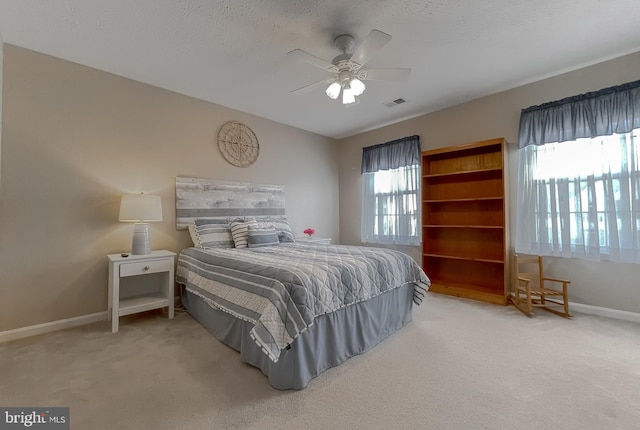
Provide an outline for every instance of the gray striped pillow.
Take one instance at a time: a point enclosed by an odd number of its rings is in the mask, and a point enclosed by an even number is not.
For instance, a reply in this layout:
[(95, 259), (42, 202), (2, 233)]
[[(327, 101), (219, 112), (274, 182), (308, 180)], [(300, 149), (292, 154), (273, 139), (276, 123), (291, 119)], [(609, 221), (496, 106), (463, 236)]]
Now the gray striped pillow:
[(249, 227), (252, 226), (256, 227), (257, 225), (255, 220), (251, 220), (246, 222), (235, 221), (230, 223), (230, 228), (234, 243), (236, 248), (247, 248), (248, 246)]
[(262, 228), (255, 226), (250, 225), (248, 229), (248, 247), (251, 248), (278, 245), (280, 244), (277, 232), (274, 228)]
[(228, 224), (208, 223), (203, 223), (195, 222), (194, 224), (195, 236), (194, 243), (196, 247), (205, 248), (234, 248), (234, 243), (233, 238)]

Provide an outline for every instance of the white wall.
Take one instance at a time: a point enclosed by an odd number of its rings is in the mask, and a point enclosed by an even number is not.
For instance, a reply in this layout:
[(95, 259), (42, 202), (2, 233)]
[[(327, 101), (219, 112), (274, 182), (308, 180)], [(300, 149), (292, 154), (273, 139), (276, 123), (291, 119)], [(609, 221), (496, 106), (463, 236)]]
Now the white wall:
[[(342, 244), (360, 244), (360, 167), (362, 148), (368, 146), (415, 134), (420, 135), (422, 150), (451, 146), (504, 136), (509, 141), (510, 200), (511, 237), (514, 237), (517, 175), (517, 140), (520, 110), (527, 107), (635, 80), (640, 79), (640, 52), (564, 74), (395, 124), (339, 141), (340, 185), (340, 226)], [(547, 258), (549, 275), (571, 279), (570, 301), (632, 312), (640, 312), (640, 289), (637, 284), (640, 277), (640, 265), (593, 262), (574, 259)], [(421, 261), (421, 250), (418, 246), (401, 248), (411, 254), (417, 261)]]

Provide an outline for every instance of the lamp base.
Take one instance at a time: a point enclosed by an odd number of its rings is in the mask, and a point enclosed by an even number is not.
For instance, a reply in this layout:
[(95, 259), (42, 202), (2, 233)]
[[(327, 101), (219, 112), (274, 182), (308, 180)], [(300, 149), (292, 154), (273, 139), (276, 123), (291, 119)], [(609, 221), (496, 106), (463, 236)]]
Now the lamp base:
[(149, 233), (149, 223), (135, 223), (134, 228), (132, 240), (132, 248), (131, 255), (143, 255), (150, 254), (151, 252)]

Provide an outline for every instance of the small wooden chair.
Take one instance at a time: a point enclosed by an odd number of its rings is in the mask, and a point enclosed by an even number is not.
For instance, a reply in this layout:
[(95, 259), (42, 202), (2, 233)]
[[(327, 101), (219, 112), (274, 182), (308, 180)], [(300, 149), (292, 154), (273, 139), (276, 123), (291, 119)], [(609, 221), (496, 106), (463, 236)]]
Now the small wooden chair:
[[(545, 277), (543, 273), (543, 262), (541, 256), (518, 255), (516, 254), (514, 267), (517, 273), (514, 295), (511, 299), (512, 304), (526, 315), (531, 317), (533, 307), (540, 307), (548, 311), (567, 318), (573, 317), (569, 312), (567, 292), (567, 288), (570, 281), (566, 280)], [(554, 284), (557, 289), (548, 288), (547, 284)], [(561, 290), (558, 288), (561, 283)], [(548, 298), (553, 296), (553, 300)]]

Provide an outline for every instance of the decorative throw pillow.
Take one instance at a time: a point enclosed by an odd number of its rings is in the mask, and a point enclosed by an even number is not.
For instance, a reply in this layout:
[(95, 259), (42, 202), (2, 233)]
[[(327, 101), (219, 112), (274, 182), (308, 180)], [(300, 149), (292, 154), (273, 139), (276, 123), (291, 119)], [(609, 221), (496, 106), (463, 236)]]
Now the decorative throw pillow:
[[(228, 224), (223, 224), (218, 220), (211, 220), (215, 222), (208, 222), (209, 220), (195, 220), (193, 226), (195, 237), (192, 233), (192, 239), (196, 247), (203, 248), (234, 248), (234, 243), (233, 238)], [(191, 225), (189, 231), (192, 231)]]
[(266, 228), (270, 227), (274, 228), (278, 236), (280, 242), (293, 242), (294, 240), (292, 231), (290, 226), (286, 217), (282, 216), (280, 217), (266, 217), (257, 219), (258, 226), (262, 228)]
[(247, 248), (248, 246), (249, 226), (257, 227), (256, 220), (251, 220), (246, 222), (235, 221), (230, 223), (230, 228), (234, 243), (236, 248)]
[(248, 229), (248, 247), (252, 248), (268, 246), (279, 245), (279, 241), (277, 233), (274, 228), (262, 228), (252, 225), (250, 225)]
[(287, 232), (283, 231), (279, 231), (278, 234), (279, 241), (283, 243), (289, 243), (294, 242), (294, 240), (293, 235), (291, 231)]

